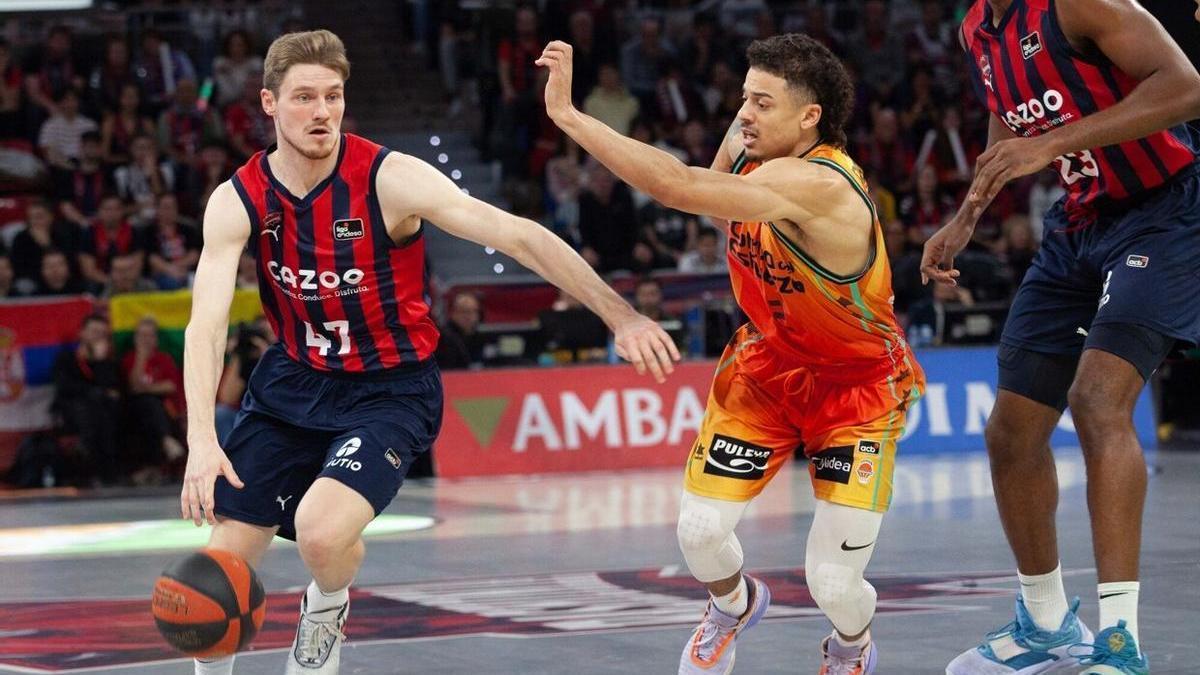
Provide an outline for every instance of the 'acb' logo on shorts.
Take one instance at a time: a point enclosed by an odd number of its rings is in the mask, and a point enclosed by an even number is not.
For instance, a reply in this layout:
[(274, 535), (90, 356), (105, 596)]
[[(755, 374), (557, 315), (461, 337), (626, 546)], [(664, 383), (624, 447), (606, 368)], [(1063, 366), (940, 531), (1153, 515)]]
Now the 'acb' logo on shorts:
[(718, 434), (714, 434), (704, 465), (704, 473), (719, 476), (748, 480), (757, 480), (764, 476), (773, 450), (752, 444), (739, 439)]
[(358, 451), (361, 446), (361, 439), (358, 437), (352, 437), (344, 442), (342, 446), (335, 452), (335, 458), (327, 463), (325, 467), (332, 468), (346, 468), (352, 471), (357, 471), (361, 470), (362, 466), (360, 462), (351, 458), (354, 453)]

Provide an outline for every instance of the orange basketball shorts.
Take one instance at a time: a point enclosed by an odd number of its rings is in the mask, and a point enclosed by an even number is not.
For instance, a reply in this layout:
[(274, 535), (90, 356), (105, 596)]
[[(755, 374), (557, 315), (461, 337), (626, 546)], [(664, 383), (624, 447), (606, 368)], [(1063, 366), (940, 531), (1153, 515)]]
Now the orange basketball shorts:
[(693, 494), (732, 501), (746, 501), (758, 495), (795, 451), (802, 450), (809, 460), (809, 472), (816, 498), (831, 502), (881, 512), (890, 506), (897, 442), (904, 430), (907, 409), (924, 393), (924, 375), (910, 353), (879, 382), (852, 383), (805, 368), (785, 365), (750, 325), (739, 328), (719, 361), (698, 438), (687, 461), (684, 487)]

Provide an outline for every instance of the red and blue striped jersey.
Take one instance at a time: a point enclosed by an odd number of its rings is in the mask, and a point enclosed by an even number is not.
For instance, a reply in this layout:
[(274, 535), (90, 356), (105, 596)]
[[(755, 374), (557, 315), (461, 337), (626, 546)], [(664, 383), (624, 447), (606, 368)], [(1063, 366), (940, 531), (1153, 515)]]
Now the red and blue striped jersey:
[(290, 358), (320, 371), (377, 372), (426, 360), (436, 349), (438, 331), (430, 316), (422, 229), (410, 240), (396, 245), (386, 230), (375, 186), (378, 170), (389, 150), (360, 137), (343, 133), (334, 171), (303, 197), (295, 196), (273, 176), (266, 157), (275, 147), (255, 154), (231, 179), (249, 215), (251, 226), (249, 248), (257, 260), (260, 294), (265, 314)]
[[(1018, 136), (1033, 137), (1115, 105), (1139, 84), (1101, 54), (1081, 54), (1068, 41), (1059, 24), (1053, 0), (1014, 0), (997, 23), (987, 0), (976, 0), (964, 19), (961, 31), (970, 59), (976, 94)], [(1157, 187), (1198, 160), (1200, 141), (1195, 132), (1185, 124), (1124, 143), (1059, 156), (1054, 163), (1067, 194), (1067, 210), (1069, 214), (1100, 200), (1121, 200)]]

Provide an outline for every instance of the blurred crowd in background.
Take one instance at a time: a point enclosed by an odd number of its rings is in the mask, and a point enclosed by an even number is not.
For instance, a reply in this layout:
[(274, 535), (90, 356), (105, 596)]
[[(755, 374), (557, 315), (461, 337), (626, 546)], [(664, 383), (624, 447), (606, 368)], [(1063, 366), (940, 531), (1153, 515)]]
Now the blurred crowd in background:
[[(423, 93), (445, 103), (445, 125), (469, 128), (511, 211), (537, 219), (569, 242), (602, 274), (634, 279), (623, 287), (641, 311), (667, 324), (683, 345), (696, 321), (708, 332), (687, 350), (693, 357), (715, 353), (739, 317), (717, 322), (684, 306), (675, 315), (663, 308), (667, 273), (720, 277), (726, 270), (724, 234), (706, 219), (664, 208), (618, 180), (561, 133), (545, 115), (542, 95), (546, 74), (534, 64), (548, 39), (564, 39), (574, 46), (575, 105), (618, 131), (659, 147), (691, 165), (708, 165), (741, 105), (746, 47), (752, 40), (783, 32), (806, 32), (843, 59), (856, 85), (856, 105), (848, 127), (849, 155), (862, 166), (879, 213), (893, 273), (896, 309), (914, 345), (994, 340), (1009, 302), (1041, 240), (1041, 214), (1063, 194), (1050, 170), (1013, 183), (986, 212), (971, 245), (956, 261), (963, 274), (958, 287), (922, 286), (917, 268), (922, 244), (957, 210), (986, 140), (987, 113), (974, 96), (957, 36), (964, 0), (710, 1), (550, 0), (529, 4), (412, 0), (397, 3), (408, 33), (395, 46), (438, 72), (443, 90)], [(154, 2), (86, 32), (47, 22), (38, 33), (0, 39), (0, 198), (0, 232), (0, 298), (87, 294), (103, 300), (125, 293), (188, 288), (203, 244), (198, 222), (207, 196), (247, 158), (275, 141), (273, 123), (260, 108), (262, 56), (273, 37), (307, 27), (296, 8), (251, 2), (205, 4)], [(76, 351), (64, 351), (55, 367), (55, 419), (97, 462), (93, 481), (155, 483), (177, 477), (185, 449), (181, 365), (158, 348), (154, 318), (146, 317), (128, 353), (116, 354), (104, 311), (83, 322)], [(495, 344), (484, 328), (482, 298), (461, 292), (438, 302), (443, 338), (437, 357), (446, 369), (480, 367)], [(274, 337), (265, 322), (232, 327), (218, 400), (217, 427), (228, 430), (253, 366)], [(596, 360), (606, 359), (604, 325), (565, 295), (539, 317), (543, 353), (565, 343), (593, 347)], [(246, 253), (237, 278), (240, 288), (257, 289), (255, 261)], [(141, 469), (117, 473), (112, 457), (132, 452)], [(118, 428), (135, 430), (135, 451), (118, 442)], [(343, 129), (358, 130), (348, 115)]]

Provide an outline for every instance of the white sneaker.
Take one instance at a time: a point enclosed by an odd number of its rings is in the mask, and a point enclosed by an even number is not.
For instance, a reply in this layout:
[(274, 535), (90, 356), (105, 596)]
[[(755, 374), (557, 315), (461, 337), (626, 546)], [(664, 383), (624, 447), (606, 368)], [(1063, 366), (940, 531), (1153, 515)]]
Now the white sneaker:
[(301, 616), (284, 675), (334, 675), (338, 673), (340, 658), (340, 648), (345, 636), (342, 630), (348, 617), (348, 602), (336, 607), (319, 612), (308, 613), (307, 608), (307, 595), (302, 597)]

